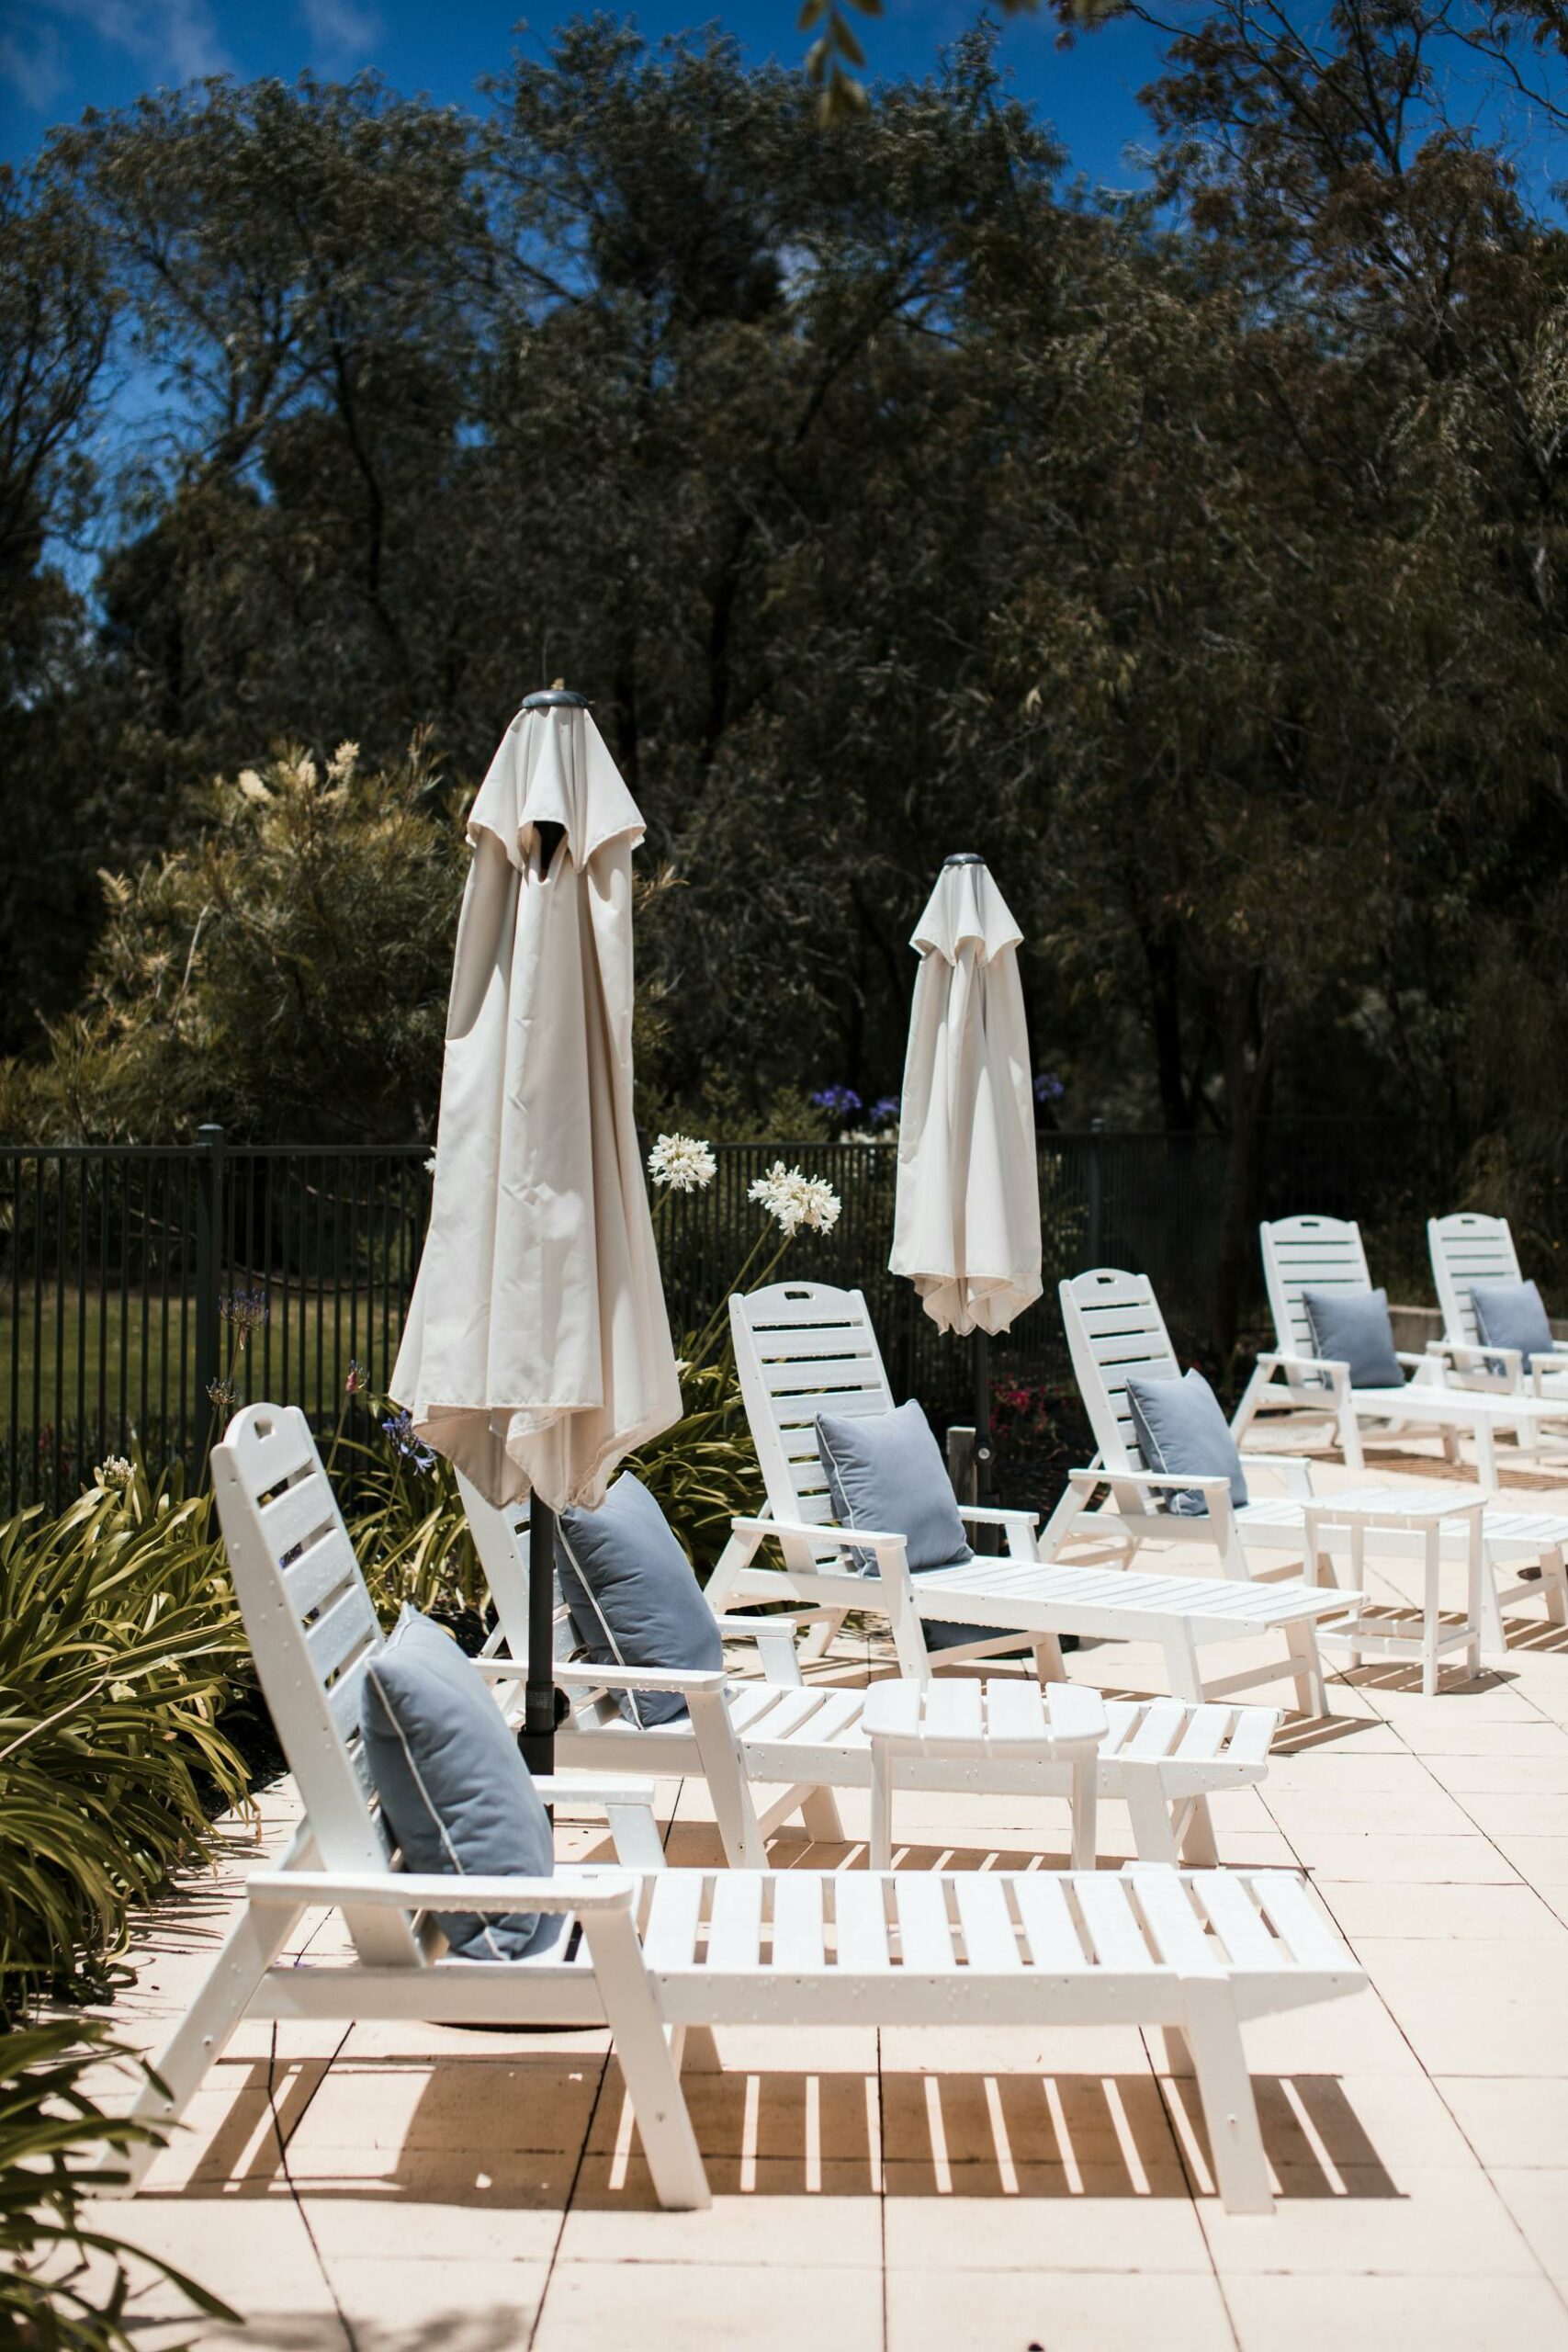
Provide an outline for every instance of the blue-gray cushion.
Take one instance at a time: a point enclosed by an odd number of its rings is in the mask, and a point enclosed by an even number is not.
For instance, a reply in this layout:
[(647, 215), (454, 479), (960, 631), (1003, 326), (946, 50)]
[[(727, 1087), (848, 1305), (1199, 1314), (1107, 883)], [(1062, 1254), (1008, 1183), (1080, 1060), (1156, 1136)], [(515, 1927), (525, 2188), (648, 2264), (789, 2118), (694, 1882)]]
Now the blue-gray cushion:
[[(1248, 1500), (1248, 1491), (1239, 1452), (1210, 1385), (1200, 1372), (1190, 1368), (1181, 1379), (1130, 1374), (1126, 1382), (1128, 1400), (1140, 1453), (1148, 1470), (1161, 1473), (1222, 1476), (1229, 1480), (1231, 1501), (1238, 1508)], [(1209, 1507), (1199, 1489), (1180, 1489), (1164, 1495), (1164, 1508), (1178, 1516), (1207, 1516)]]
[[(864, 1528), (905, 1536), (908, 1564), (914, 1575), (964, 1564), (973, 1559), (942, 1455), (920, 1406), (912, 1399), (891, 1412), (863, 1417), (818, 1414), (816, 1423), (818, 1449), (839, 1524), (847, 1529)], [(924, 1618), (921, 1628), (928, 1649), (936, 1650), (1010, 1637), (1008, 1630)], [(875, 1554), (861, 1548), (851, 1555), (862, 1574), (876, 1574)], [(1028, 1646), (1026, 1637), (1018, 1635), (1018, 1646)]]
[(1366, 1292), (1334, 1289), (1303, 1288), (1303, 1300), (1314, 1337), (1314, 1351), (1318, 1359), (1348, 1364), (1351, 1386), (1384, 1388), (1404, 1385), (1404, 1374), (1394, 1350), (1386, 1293), (1382, 1288)]
[[(407, 1607), (393, 1634), (367, 1667), (361, 1695), (361, 1725), (366, 1753), (383, 1811), (410, 1871), (465, 1876), (552, 1875), (553, 1840), (548, 1816), (492, 1695), (472, 1661), (437, 1624)], [(477, 1961), (515, 1960), (550, 1948), (564, 1924), (560, 1914), (479, 1915), (457, 1912), (437, 1915), (454, 1953)]]
[[(596, 1510), (566, 1510), (558, 1518), (557, 1559), (561, 1589), (576, 1638), (590, 1664), (711, 1671), (723, 1668), (723, 1641), (694, 1574), (657, 1501), (633, 1473), (622, 1472)], [(676, 1693), (617, 1693), (619, 1709), (628, 1722), (646, 1727), (687, 1717), (687, 1703)]]
[[(904, 1535), (910, 1571), (949, 1566), (973, 1558), (942, 1453), (920, 1406), (912, 1399), (890, 1412), (861, 1417), (818, 1413), (816, 1422), (818, 1450), (839, 1525), (852, 1532), (858, 1528)], [(860, 1549), (854, 1555), (862, 1573), (875, 1573), (874, 1554)]]
[(1534, 1353), (1551, 1351), (1556, 1345), (1539, 1288), (1533, 1280), (1516, 1283), (1487, 1283), (1472, 1284), (1471, 1293), (1475, 1311), (1478, 1335), (1483, 1344), (1521, 1351), (1524, 1370), (1529, 1370)]

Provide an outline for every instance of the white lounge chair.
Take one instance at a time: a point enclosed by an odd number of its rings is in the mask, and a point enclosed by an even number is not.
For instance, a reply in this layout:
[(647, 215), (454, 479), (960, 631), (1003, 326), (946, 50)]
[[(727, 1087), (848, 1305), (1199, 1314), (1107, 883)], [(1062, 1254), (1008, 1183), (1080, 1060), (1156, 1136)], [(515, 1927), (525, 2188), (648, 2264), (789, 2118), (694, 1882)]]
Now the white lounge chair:
[[(1075, 1536), (1122, 1541), (1131, 1558), (1145, 1543), (1213, 1543), (1228, 1574), (1278, 1575), (1280, 1555), (1303, 1555), (1305, 1505), (1313, 1499), (1312, 1467), (1306, 1457), (1242, 1452), (1249, 1484), (1259, 1470), (1280, 1478), (1285, 1489), (1234, 1507), (1224, 1479), (1151, 1477), (1138, 1452), (1124, 1385), (1129, 1374), (1178, 1378), (1181, 1371), (1149, 1278), (1102, 1268), (1061, 1283), (1060, 1296), (1074, 1372), (1098, 1445), (1094, 1466), (1070, 1474), (1068, 1488), (1040, 1541), (1046, 1558)], [(1521, 1600), (1542, 1600), (1552, 1622), (1568, 1623), (1568, 1514), (1504, 1510), (1491, 1504), (1482, 1522), (1486, 1574), (1481, 1595), (1483, 1644), (1495, 1653), (1506, 1649), (1502, 1609)], [(1417, 1504), (1451, 1490), (1382, 1486), (1337, 1490), (1330, 1499), (1345, 1509), (1403, 1500)], [(1172, 1484), (1202, 1489), (1210, 1505), (1207, 1518), (1173, 1518), (1162, 1508), (1161, 1496)], [(1384, 1529), (1377, 1540), (1383, 1556), (1421, 1560), (1425, 1538)], [(1444, 1532), (1445, 1554), (1461, 1566), (1466, 1557), (1465, 1531), (1456, 1523)], [(1114, 1510), (1091, 1509), (1094, 1492), (1109, 1487)], [(1523, 1567), (1539, 1571), (1527, 1581), (1507, 1583), (1506, 1573)], [(1275, 1555), (1273, 1567), (1257, 1566), (1258, 1554)], [(1348, 1540), (1334, 1537), (1337, 1550), (1348, 1554)]]
[[(1550, 1354), (1537, 1353), (1527, 1374), (1518, 1350), (1482, 1345), (1472, 1292), (1474, 1283), (1518, 1283), (1522, 1275), (1508, 1220), (1464, 1211), (1428, 1220), (1427, 1233), (1434, 1280), (1444, 1325), (1443, 1340), (1429, 1344), (1429, 1351), (1444, 1358), (1453, 1385), (1540, 1397), (1556, 1396), (1562, 1410), (1568, 1415), (1568, 1394), (1551, 1385), (1568, 1376), (1568, 1351), (1560, 1346)], [(1568, 1430), (1558, 1430), (1556, 1451), (1568, 1442)]]
[(1372, 1287), (1359, 1228), (1355, 1223), (1316, 1216), (1297, 1216), (1260, 1226), (1266, 1282), (1276, 1333), (1277, 1350), (1260, 1356), (1232, 1424), (1239, 1443), (1262, 1408), (1284, 1406), (1326, 1417), (1336, 1430), (1348, 1467), (1363, 1469), (1362, 1423), (1438, 1433), (1451, 1459), (1461, 1433), (1474, 1439), (1483, 1484), (1497, 1485), (1495, 1439), (1498, 1429), (1533, 1434), (1563, 1413), (1563, 1406), (1447, 1385), (1440, 1356), (1397, 1351), (1413, 1376), (1402, 1386), (1352, 1387), (1347, 1364), (1319, 1359), (1303, 1294), (1309, 1287), (1369, 1293)]
[[(556, 1683), (570, 1695), (570, 1712), (556, 1734), (558, 1762), (600, 1771), (626, 1770), (653, 1778), (705, 1777), (728, 1859), (733, 1867), (765, 1867), (768, 1838), (795, 1813), (815, 1839), (842, 1840), (833, 1790), (873, 1786), (873, 1753), (862, 1723), (866, 1691), (803, 1680), (790, 1615), (721, 1617), (721, 1632), (758, 1642), (766, 1679), (728, 1680), (724, 1673), (607, 1668), (571, 1663), (572, 1634), (558, 1584), (555, 1597)], [(1107, 1725), (1095, 1774), (1095, 1796), (1126, 1803), (1141, 1860), (1213, 1863), (1217, 1859), (1209, 1801), (1213, 1793), (1262, 1781), (1280, 1717), (1276, 1708), (1204, 1706), (1164, 1698), (1103, 1702)], [(498, 1510), (458, 1476), (469, 1524), (498, 1614), (491, 1652), (526, 1657), (528, 1583), (527, 1505)], [(1070, 1795), (1074, 1765), (990, 1762), (983, 1769), (951, 1757), (900, 1755), (893, 1770), (894, 1788), (951, 1791), (981, 1795)], [(677, 1691), (686, 1698), (691, 1720), (641, 1728), (626, 1721), (614, 1702), (615, 1691), (638, 1689)], [(1100, 1704), (1100, 1693), (1061, 1680), (1043, 1686), (1053, 1721), (1069, 1736), (1079, 1703)], [(754, 1783), (783, 1790), (759, 1815)], [(1093, 1852), (1074, 1849), (1074, 1867), (1092, 1866)]]
[[(959, 2018), (1026, 2029), (1109, 2022), (1162, 2028), (1196, 2075), (1222, 2199), (1233, 2211), (1270, 2211), (1270, 2182), (1240, 2034), (1242, 2021), (1359, 1989), (1365, 1977), (1294, 1871), (1192, 1871), (1141, 1864), (1122, 1874), (785, 1872), (563, 1868), (548, 1878), (463, 1879), (462, 1905), (473, 1912), (564, 1911), (580, 1926), (544, 1957), (497, 1963), (448, 1958), (430, 1914), (453, 1899), (452, 1876), (403, 1874), (390, 1854), (357, 1750), (358, 1683), (381, 1635), (307, 1424), (298, 1409), (254, 1404), (235, 1417), (212, 1457), (219, 1511), (259, 1676), (303, 1801), (304, 1818), (282, 1867), (253, 1872), (220, 1953), (136, 2105), (141, 2120), (172, 2126), (242, 2019), (400, 2018), (610, 2026), (660, 2201), (682, 2209), (709, 2203), (705, 2174), (679, 2081), (682, 2032), (692, 2025), (951, 2024)], [(341, 1912), (354, 1956), (276, 1963), (301, 1915), (321, 1905)], [(142, 2150), (122, 2177), (134, 2188), (152, 2155)]]
[[(1164, 1648), (1173, 1695), (1194, 1702), (1216, 1699), (1290, 1675), (1304, 1713), (1325, 1713), (1325, 1695), (1314, 1633), (1317, 1622), (1341, 1613), (1343, 1599), (1301, 1582), (1287, 1586), (1199, 1577), (1134, 1577), (1115, 1566), (1041, 1564), (1035, 1548), (1036, 1513), (958, 1506), (971, 1524), (1000, 1526), (1009, 1543), (1007, 1557), (981, 1556), (958, 1566), (910, 1574), (901, 1534), (838, 1529), (816, 1449), (816, 1414), (890, 1412), (894, 1403), (863, 1295), (817, 1283), (782, 1283), (729, 1301), (738, 1371), (769, 1501), (765, 1514), (738, 1521), (707, 1590), (716, 1611), (741, 1603), (798, 1600), (829, 1612), (830, 1621), (857, 1611), (886, 1615), (903, 1672), (929, 1676), (933, 1662), (921, 1628), (926, 1620), (1016, 1630), (1034, 1646), (1042, 1680), (1061, 1679), (1059, 1635), (1151, 1642)], [(1206, 1682), (1198, 1664), (1199, 1646), (1272, 1633), (1284, 1635), (1288, 1659)], [(844, 1557), (857, 1548), (875, 1555), (876, 1574), (862, 1577)], [(757, 1555), (776, 1542), (784, 1566), (757, 1565)], [(935, 1654), (945, 1661), (982, 1653), (953, 1647)]]

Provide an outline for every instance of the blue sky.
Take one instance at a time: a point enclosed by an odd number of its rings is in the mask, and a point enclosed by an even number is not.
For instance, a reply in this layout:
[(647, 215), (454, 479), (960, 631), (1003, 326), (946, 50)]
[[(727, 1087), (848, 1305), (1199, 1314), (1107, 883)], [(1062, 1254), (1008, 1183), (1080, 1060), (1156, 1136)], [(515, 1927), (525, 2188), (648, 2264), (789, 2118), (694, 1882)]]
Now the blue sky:
[[(513, 44), (517, 0), (276, 0), (276, 6), (229, 5), (226, 0), (6, 0), (0, 11), (0, 154), (17, 162), (34, 153), (49, 125), (76, 119), (85, 107), (111, 107), (130, 103), (143, 90), (216, 72), (291, 78), (306, 68), (333, 78), (372, 65), (401, 91), (424, 90), (440, 101), (468, 101), (480, 76), (503, 66)], [(1139, 26), (1116, 26), (1062, 51), (1045, 24), (1027, 17), (1007, 25), (1003, 51), (1019, 87), (1055, 126), (1078, 168), (1111, 186), (1138, 186), (1144, 176), (1124, 151), (1145, 135), (1135, 94), (1156, 67), (1158, 46)], [(718, 18), (755, 59), (799, 60), (807, 42), (794, 28), (798, 0), (732, 0), (719, 8), (697, 0), (654, 0), (629, 12), (653, 38)], [(887, 15), (866, 28), (876, 71), (921, 74), (976, 12), (967, 0), (887, 0)], [(564, 6), (541, 9), (516, 38), (540, 45), (554, 24), (580, 11)]]

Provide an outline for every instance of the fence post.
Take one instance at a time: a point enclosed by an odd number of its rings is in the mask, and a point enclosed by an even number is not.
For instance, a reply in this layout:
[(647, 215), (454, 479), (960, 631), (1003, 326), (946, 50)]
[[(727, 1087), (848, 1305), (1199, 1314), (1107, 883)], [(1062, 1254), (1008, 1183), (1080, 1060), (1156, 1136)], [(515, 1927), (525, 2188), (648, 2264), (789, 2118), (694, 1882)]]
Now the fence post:
[(1090, 1120), (1090, 1143), (1088, 1173), (1088, 1261), (1090, 1268), (1098, 1268), (1101, 1261), (1103, 1240), (1103, 1140), (1105, 1122), (1101, 1116)]
[(220, 1124), (204, 1124), (197, 1131), (196, 1222), (196, 1328), (192, 1424), (198, 1453), (198, 1472), (203, 1484), (209, 1476), (210, 1449), (207, 1436), (214, 1425), (215, 1408), (209, 1392), (221, 1374), (220, 1295), (223, 1220), (223, 1161), (224, 1130)]

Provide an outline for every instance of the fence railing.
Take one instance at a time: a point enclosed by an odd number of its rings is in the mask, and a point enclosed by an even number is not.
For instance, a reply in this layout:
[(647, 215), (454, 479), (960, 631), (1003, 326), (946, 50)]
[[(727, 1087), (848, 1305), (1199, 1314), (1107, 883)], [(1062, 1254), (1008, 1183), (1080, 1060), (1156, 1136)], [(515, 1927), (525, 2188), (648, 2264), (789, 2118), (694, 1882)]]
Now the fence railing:
[[(299, 1404), (320, 1427), (334, 1421), (352, 1361), (376, 1390), (388, 1389), (430, 1208), (426, 1148), (325, 1148), (232, 1144), (208, 1127), (190, 1147), (0, 1147), (0, 1483), (11, 1510), (38, 1499), (61, 1507), (105, 1457), (139, 1442), (151, 1459), (181, 1458), (194, 1471), (234, 1396)], [(1055, 1286), (1062, 1276), (1097, 1263), (1136, 1267), (1153, 1275), (1179, 1345), (1209, 1344), (1220, 1244), (1224, 1138), (1095, 1130), (1039, 1139), (1045, 1295), (992, 1351), (998, 1382), (1060, 1384), (1067, 1374)], [(776, 1157), (827, 1177), (843, 1204), (834, 1233), (797, 1237), (787, 1270), (866, 1290), (897, 1393), (921, 1396), (939, 1422), (968, 1408), (969, 1351), (936, 1332), (908, 1283), (887, 1274), (897, 1157), (891, 1145), (756, 1142), (716, 1146), (717, 1174), (705, 1193), (660, 1196), (656, 1217), (671, 1323), (678, 1340), (720, 1304), (763, 1224), (748, 1189)], [(1457, 1152), (1443, 1132), (1374, 1122), (1295, 1122), (1269, 1129), (1257, 1178), (1258, 1214), (1305, 1209), (1362, 1217), (1377, 1276), (1396, 1295), (1425, 1297), (1423, 1219), (1453, 1204)], [(1251, 1254), (1244, 1318), (1262, 1319), (1261, 1279)], [(234, 1312), (255, 1326), (240, 1350)]]

